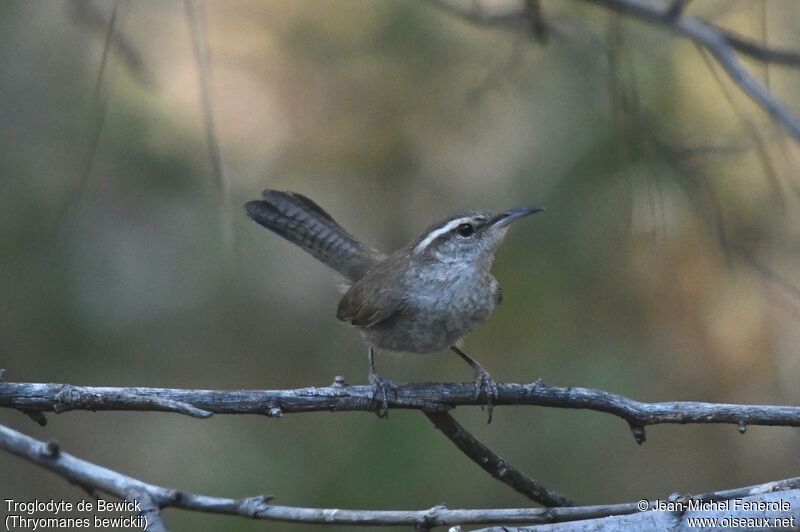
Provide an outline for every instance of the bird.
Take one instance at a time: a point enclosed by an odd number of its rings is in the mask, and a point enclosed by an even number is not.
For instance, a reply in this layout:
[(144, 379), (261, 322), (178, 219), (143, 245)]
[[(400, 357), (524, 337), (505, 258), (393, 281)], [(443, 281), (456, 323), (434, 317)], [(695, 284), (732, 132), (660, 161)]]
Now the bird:
[(266, 189), (259, 200), (245, 203), (246, 214), (254, 221), (304, 250), (334, 271), (344, 294), (338, 303), (336, 318), (357, 328), (368, 347), (369, 378), (378, 417), (388, 417), (388, 398), (393, 385), (376, 372), (375, 355), (379, 350), (416, 353), (431, 353), (450, 348), (474, 369), (476, 399), (484, 392), (491, 423), (493, 402), (499, 392), (496, 383), (485, 368), (460, 348), (461, 339), (486, 321), (503, 299), (501, 287), (491, 271), (496, 251), (504, 240), (510, 223), (545, 209), (536, 205), (503, 211), (472, 210), (451, 215), (433, 224), (407, 245), (387, 255), (363, 243), (347, 231), (326, 211), (301, 193)]

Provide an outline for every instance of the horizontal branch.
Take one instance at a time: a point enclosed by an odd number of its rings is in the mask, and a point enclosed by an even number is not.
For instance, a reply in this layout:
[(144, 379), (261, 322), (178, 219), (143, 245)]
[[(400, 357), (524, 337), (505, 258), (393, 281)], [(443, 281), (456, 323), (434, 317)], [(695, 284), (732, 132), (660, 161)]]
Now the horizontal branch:
[(576, 508), (462, 509), (448, 509), (443, 506), (436, 506), (427, 510), (412, 511), (392, 510), (348, 510), (329, 508), (308, 508), (270, 504), (272, 497), (262, 496), (234, 499), (195, 494), (150, 484), (80, 459), (63, 452), (52, 442), (41, 442), (0, 424), (0, 448), (56, 473), (71, 482), (93, 492), (100, 492), (123, 498), (141, 500), (144, 495), (160, 509), (171, 507), (202, 512), (235, 515), (249, 518), (302, 523), (352, 525), (412, 525), (424, 528), (446, 525), (504, 523), (510, 524), (547, 523), (636, 512), (635, 506), (628, 504), (592, 506)]
[[(346, 386), (341, 378), (331, 386), (281, 390), (203, 390), (133, 387), (93, 387), (62, 384), (0, 382), (0, 407), (11, 408), (26, 412), (65, 412), (73, 410), (104, 411), (157, 411), (206, 416), (212, 414), (253, 414), (278, 417), (284, 414), (321, 411), (374, 411), (373, 387), (364, 385)], [(678, 401), (649, 403), (637, 401), (615, 393), (587, 388), (550, 386), (538, 382), (533, 384), (499, 383), (494, 406), (523, 405), (592, 410), (620, 417), (636, 430), (654, 424), (690, 424), (727, 423), (739, 425), (741, 431), (749, 425), (800, 427), (800, 407)], [(476, 398), (474, 385), (470, 383), (395, 384), (388, 399), (389, 409), (412, 409), (430, 412), (441, 412), (460, 406), (482, 406), (486, 402), (483, 396)]]
[[(642, 502), (621, 504), (560, 508), (474, 509), (449, 509), (444, 506), (436, 506), (427, 510), (413, 511), (391, 510), (348, 510), (328, 508), (310, 508), (274, 505), (270, 496), (259, 496), (237, 499), (206, 496), (154, 485), (80, 459), (63, 452), (55, 442), (42, 442), (0, 424), (0, 448), (51, 471), (69, 481), (94, 493), (105, 493), (119, 498), (142, 501), (143, 516), (157, 520), (155, 529), (165, 529), (159, 511), (167, 507), (201, 512), (233, 515), (256, 519), (303, 523), (341, 525), (354, 525), (415, 526), (421, 529), (462, 524), (538, 524), (566, 522), (634, 514), (653, 509), (655, 503), (649, 502), (642, 508)], [(786, 492), (800, 488), (800, 477), (760, 485), (690, 496), (672, 496), (669, 500), (687, 502), (691, 499), (698, 501), (725, 500), (759, 494)]]

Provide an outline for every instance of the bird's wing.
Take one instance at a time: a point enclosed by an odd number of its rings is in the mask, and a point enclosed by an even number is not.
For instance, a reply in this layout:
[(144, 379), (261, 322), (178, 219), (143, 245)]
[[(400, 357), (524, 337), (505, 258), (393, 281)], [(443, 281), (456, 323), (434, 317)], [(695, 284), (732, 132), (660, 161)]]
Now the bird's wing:
[(368, 281), (372, 279), (365, 278), (362, 282), (355, 283), (345, 294), (340, 301), (337, 310), (337, 319), (347, 321), (355, 326), (368, 328), (389, 318), (402, 308), (405, 300), (401, 291), (383, 289)]

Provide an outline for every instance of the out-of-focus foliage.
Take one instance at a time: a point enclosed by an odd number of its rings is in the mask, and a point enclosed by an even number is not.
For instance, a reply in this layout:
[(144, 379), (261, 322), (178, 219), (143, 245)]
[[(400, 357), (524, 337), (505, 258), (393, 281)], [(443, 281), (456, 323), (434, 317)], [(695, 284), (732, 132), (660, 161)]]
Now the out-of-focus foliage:
[[(17, 0), (0, 3), (0, 362), (9, 380), (198, 388), (284, 388), (329, 384), (338, 373), (355, 383), (366, 382), (366, 352), (359, 335), (334, 319), (338, 295), (328, 271), (303, 253), (245, 218), (240, 205), (266, 187), (299, 191), (318, 201), (347, 228), (376, 247), (390, 250), (412, 239), (433, 220), (464, 208), (504, 208), (535, 203), (549, 210), (513, 227), (494, 267), (506, 299), (491, 321), (467, 340), (466, 348), (500, 380), (598, 387), (647, 401), (686, 400), (794, 404), (800, 403), (799, 300), (778, 278), (798, 284), (798, 149), (725, 79), (720, 86), (695, 47), (661, 30), (572, 1), (542, 3), (555, 30), (546, 47), (522, 33), (477, 27), (421, 1), (226, 1), (207, 4), (213, 106), (231, 193), (223, 206), (211, 172), (186, 14), (182, 2), (120, 2), (115, 32), (142, 54), (138, 72), (112, 47), (99, 99), (93, 97), (107, 27), (88, 24), (68, 2)], [(57, 438), (68, 452), (154, 483), (225, 497), (270, 493), (282, 504), (361, 508), (496, 507), (527, 505), (528, 501), (490, 478), (458, 452), (417, 412), (393, 412), (387, 423), (367, 414), (312, 414), (273, 419), (216, 416), (207, 422), (161, 414), (75, 413), (52, 417), (43, 430), (16, 412), (5, 411), (0, 420), (41, 439)], [(489, 427), (478, 408), (455, 413), (481, 440), (528, 474), (582, 503), (614, 502), (730, 487), (798, 475), (787, 458), (800, 452), (796, 430), (753, 427), (742, 437), (733, 426), (649, 427), (647, 444), (637, 447), (623, 421), (596, 413), (502, 407)], [(798, 49), (800, 7), (792, 1), (738, 2), (692, 3), (693, 12), (757, 39)], [(0, 454), (0, 496), (79, 499), (83, 492), (26, 463)], [(455, 355), (382, 355), (380, 371), (394, 381), (466, 381), (472, 374)], [(177, 530), (258, 530), (264, 524), (168, 510), (165, 518)], [(800, 108), (797, 71), (747, 63), (790, 108)], [(234, 220), (235, 240), (223, 239), (223, 208)], [(107, 24), (113, 3), (95, 5)]]

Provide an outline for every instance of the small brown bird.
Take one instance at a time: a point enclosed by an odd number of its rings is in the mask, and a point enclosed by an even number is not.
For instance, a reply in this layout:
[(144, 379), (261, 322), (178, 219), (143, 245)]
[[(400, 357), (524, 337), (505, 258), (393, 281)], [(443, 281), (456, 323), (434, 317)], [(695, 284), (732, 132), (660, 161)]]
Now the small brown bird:
[(298, 193), (264, 190), (263, 199), (246, 203), (247, 213), (253, 220), (300, 247), (342, 276), (346, 292), (338, 304), (337, 318), (356, 326), (368, 345), (370, 383), (375, 387), (374, 399), (378, 402), (377, 414), (383, 418), (387, 413), (390, 384), (375, 371), (375, 351), (379, 349), (402, 352), (429, 353), (449, 347), (471, 365), (475, 372), (476, 397), (485, 392), (491, 421), (492, 400), (497, 394), (496, 384), (486, 370), (456, 345), (459, 340), (485, 322), (502, 299), (500, 285), (490, 272), (497, 248), (502, 242), (510, 223), (520, 218), (544, 210), (538, 207), (525, 207), (502, 212), (474, 211), (456, 214), (434, 224), (408, 245), (387, 256), (363, 244), (347, 232), (325, 211), (310, 199)]

